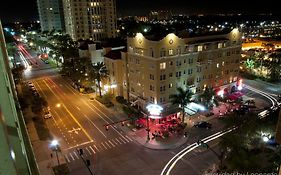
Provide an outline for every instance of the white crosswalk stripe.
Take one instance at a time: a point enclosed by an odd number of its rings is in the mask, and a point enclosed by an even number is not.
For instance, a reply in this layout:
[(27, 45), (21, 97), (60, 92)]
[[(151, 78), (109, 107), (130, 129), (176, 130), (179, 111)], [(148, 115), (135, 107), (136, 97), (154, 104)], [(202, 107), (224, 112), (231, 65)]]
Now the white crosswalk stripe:
[[(82, 147), (81, 146), (81, 149), (85, 150), (83, 152), (83, 157), (85, 157), (90, 156), (99, 152), (102, 152), (119, 146), (120, 145), (128, 143), (133, 141), (129, 136), (125, 135), (126, 136), (121, 136), (116, 138), (110, 139), (107, 140), (96, 145), (94, 144), (89, 144), (88, 146)], [(79, 153), (76, 151), (80, 148), (76, 149), (74, 149), (66, 154), (64, 155), (66, 162), (70, 163), (71, 162), (80, 159)]]
[(76, 152), (77, 151), (74, 151), (74, 155), (75, 155), (78, 160), (79, 158), (79, 157)]
[(122, 144), (123, 143), (119, 141), (118, 138), (115, 138), (115, 139), (118, 143)]
[(120, 140), (124, 143), (126, 143), (126, 141), (124, 141), (120, 136), (119, 139)]
[(105, 143), (110, 149), (111, 147), (106, 141)]
[(102, 143), (101, 144), (107, 151), (107, 147)]
[(87, 146), (86, 149), (91, 156), (92, 154), (89, 150)]
[(108, 141), (114, 148), (115, 146), (109, 139)]
[(93, 145), (98, 152), (99, 150), (96, 145)]
[(71, 162), (70, 161), (67, 155), (65, 155), (65, 158), (67, 162)]
[(126, 135), (125, 137), (129, 139), (131, 141), (133, 141), (130, 137)]
[(91, 149), (94, 154), (96, 154), (95, 150), (91, 147), (93, 146), (89, 146), (90, 150)]

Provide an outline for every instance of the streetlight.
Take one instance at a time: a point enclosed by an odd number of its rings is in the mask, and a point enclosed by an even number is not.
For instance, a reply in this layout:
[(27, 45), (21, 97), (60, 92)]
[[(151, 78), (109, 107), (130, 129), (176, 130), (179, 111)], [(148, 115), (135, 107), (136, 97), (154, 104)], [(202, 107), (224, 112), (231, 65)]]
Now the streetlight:
[(60, 164), (58, 156), (58, 146), (59, 144), (57, 140), (52, 140), (51, 145), (53, 149), (54, 150), (55, 150), (58, 163), (59, 166)]
[(56, 105), (57, 108), (60, 108), (61, 106), (60, 102), (59, 104), (58, 102)]

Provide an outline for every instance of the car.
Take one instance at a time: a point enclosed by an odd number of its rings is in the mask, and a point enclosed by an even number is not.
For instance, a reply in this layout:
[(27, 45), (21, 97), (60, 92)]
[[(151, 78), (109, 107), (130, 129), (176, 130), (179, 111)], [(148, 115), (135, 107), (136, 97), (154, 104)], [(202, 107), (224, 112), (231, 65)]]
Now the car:
[(199, 121), (201, 122), (197, 122), (194, 126), (194, 127), (203, 128), (209, 129), (212, 128), (212, 124), (206, 121)]

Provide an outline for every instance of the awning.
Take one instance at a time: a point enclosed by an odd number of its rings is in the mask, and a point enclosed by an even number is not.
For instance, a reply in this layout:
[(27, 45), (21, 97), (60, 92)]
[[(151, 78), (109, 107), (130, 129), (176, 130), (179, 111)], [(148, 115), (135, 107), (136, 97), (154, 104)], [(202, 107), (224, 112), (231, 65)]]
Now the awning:
[(177, 107), (170, 107), (170, 108), (162, 112), (162, 114), (163, 118), (164, 118), (172, 114), (174, 114), (180, 112), (181, 112), (181, 108)]

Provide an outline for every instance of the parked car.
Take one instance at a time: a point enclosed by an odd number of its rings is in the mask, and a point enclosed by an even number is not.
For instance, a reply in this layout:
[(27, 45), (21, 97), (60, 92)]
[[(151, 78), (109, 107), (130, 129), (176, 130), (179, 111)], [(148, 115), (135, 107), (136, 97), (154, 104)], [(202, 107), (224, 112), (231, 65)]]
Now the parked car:
[(199, 121), (201, 122), (197, 122), (194, 126), (194, 127), (203, 128), (209, 129), (212, 128), (212, 124), (206, 121)]

